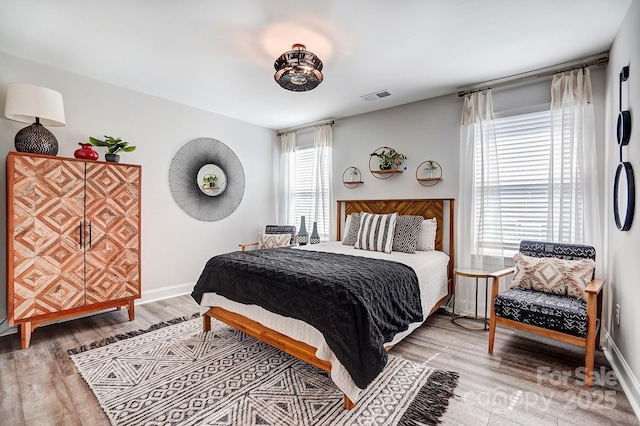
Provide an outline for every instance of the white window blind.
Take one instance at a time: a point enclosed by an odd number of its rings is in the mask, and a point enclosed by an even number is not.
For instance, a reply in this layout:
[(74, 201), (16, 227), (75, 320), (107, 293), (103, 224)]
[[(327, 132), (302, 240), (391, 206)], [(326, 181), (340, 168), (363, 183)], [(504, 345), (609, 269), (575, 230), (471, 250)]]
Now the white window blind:
[[(550, 111), (543, 111), (495, 119), (496, 146), (499, 168), (499, 188), (501, 211), (502, 243), (505, 256), (512, 256), (518, 249), (520, 240), (525, 239), (544, 240), (547, 236), (549, 184), (549, 170), (551, 154), (551, 128)], [(483, 242), (486, 247), (500, 246), (500, 240), (492, 241), (490, 239)], [(476, 167), (476, 185), (482, 185), (480, 170)], [(482, 208), (475, 208), (476, 216)], [(480, 154), (478, 149), (476, 157)]]
[[(295, 153), (295, 165), (292, 169), (290, 178), (293, 183), (293, 191), (290, 195), (291, 208), (289, 210), (288, 223), (295, 224), (297, 231), (300, 228), (301, 216), (305, 216), (307, 232), (311, 235), (314, 220), (318, 222), (318, 233), (322, 241), (329, 241), (330, 224), (320, 220), (321, 217), (329, 217), (328, 211), (324, 216), (320, 213), (316, 214), (316, 209), (319, 206), (329, 206), (330, 189), (327, 180), (322, 188), (320, 196), (324, 197), (325, 202), (323, 203), (316, 199), (315, 185), (318, 184), (314, 176), (318, 174), (314, 172), (314, 168), (318, 167), (317, 154), (316, 149), (311, 146), (305, 146), (301, 147), (297, 147)], [(319, 166), (324, 168), (324, 174), (328, 176), (330, 164), (326, 163)]]

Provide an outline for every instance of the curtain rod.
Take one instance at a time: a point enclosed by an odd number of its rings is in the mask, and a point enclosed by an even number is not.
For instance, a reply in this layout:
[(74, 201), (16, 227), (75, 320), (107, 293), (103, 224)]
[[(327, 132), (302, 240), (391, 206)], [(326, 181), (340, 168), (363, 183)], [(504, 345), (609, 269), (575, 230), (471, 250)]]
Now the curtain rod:
[(292, 128), (291, 129), (278, 131), (276, 135), (279, 136), (294, 132), (311, 128), (313, 128), (325, 125), (334, 125), (334, 121), (332, 119), (331, 121), (316, 123), (318, 124), (310, 124)]
[(572, 63), (567, 63), (528, 72), (505, 77), (481, 84), (482, 87), (464, 90), (458, 92), (458, 97), (463, 97), (469, 94), (489, 89), (515, 84), (553, 75), (558, 73), (571, 71), (591, 66), (603, 66), (608, 64), (609, 60), (608, 53), (600, 54), (596, 59), (586, 60), (581, 60), (585, 62)]

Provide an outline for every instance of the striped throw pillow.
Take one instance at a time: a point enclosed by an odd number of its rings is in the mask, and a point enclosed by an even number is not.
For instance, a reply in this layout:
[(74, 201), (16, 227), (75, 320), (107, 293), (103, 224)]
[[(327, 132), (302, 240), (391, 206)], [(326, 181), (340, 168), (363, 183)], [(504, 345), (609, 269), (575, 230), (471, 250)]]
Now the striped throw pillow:
[(353, 248), (374, 251), (391, 253), (392, 249), (393, 238), (397, 217), (397, 213), (389, 214), (372, 214), (362, 212), (360, 220), (360, 225), (356, 242)]

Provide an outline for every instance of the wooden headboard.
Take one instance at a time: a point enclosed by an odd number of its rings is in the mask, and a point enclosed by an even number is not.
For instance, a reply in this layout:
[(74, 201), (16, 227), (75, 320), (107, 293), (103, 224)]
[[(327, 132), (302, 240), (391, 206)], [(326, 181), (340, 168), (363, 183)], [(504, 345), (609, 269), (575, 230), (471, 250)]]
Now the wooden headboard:
[[(437, 225), (436, 239), (435, 246), (436, 250), (444, 251), (444, 247), (443, 240), (445, 225), (448, 227), (448, 253), (451, 259), (449, 263), (449, 279), (453, 278), (453, 267), (455, 255), (455, 245), (454, 222), (455, 224), (454, 208), (455, 200), (449, 198), (445, 199), (400, 199), (378, 200), (337, 200), (337, 227), (336, 225), (337, 240), (341, 239), (341, 230), (345, 217), (351, 213), (364, 212), (382, 214), (392, 213), (396, 212), (400, 215), (421, 215), (427, 219), (436, 217)], [(445, 206), (449, 208), (446, 222), (444, 217), (445, 211)]]

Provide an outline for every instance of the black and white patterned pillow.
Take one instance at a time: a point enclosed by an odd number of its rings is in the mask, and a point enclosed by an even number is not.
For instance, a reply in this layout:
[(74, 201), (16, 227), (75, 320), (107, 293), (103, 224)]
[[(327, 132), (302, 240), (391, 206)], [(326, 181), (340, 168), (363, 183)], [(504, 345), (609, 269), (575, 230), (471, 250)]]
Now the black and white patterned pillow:
[(424, 219), (422, 216), (417, 216), (403, 215), (397, 217), (393, 238), (392, 251), (408, 253), (412, 254), (416, 252), (417, 243), (422, 223)]
[(357, 240), (353, 248), (390, 253), (392, 252), (393, 235), (397, 218), (397, 213), (389, 214), (372, 214), (362, 212), (360, 219), (360, 226), (358, 231)]
[(358, 232), (360, 225), (361, 213), (353, 213), (349, 215), (350, 220), (348, 221), (349, 227), (345, 229), (345, 236), (343, 240), (343, 245), (348, 245), (352, 246), (356, 243), (357, 239)]

